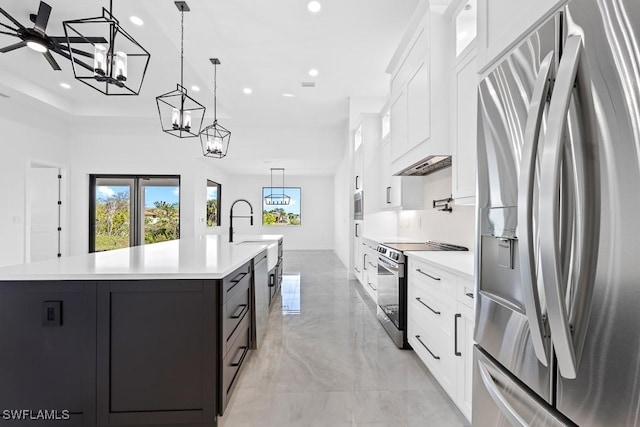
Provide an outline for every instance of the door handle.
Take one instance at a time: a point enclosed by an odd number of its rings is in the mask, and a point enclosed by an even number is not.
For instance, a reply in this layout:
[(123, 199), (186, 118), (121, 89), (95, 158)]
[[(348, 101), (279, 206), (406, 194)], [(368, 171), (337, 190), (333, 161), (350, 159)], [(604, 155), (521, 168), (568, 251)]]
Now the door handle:
[(355, 225), (355, 237), (360, 237), (359, 234), (359, 225), (357, 222)]
[(534, 192), (535, 173), (539, 139), (541, 131), (545, 104), (550, 90), (551, 66), (553, 55), (552, 51), (542, 60), (538, 77), (532, 94), (525, 131), (522, 158), (518, 183), (518, 223), (521, 228), (518, 236), (519, 244), (520, 274), (524, 289), (523, 298), (533, 346), (538, 360), (546, 367), (549, 363), (548, 349), (544, 339), (544, 333), (545, 327), (543, 319), (537, 284), (536, 263), (534, 256), (533, 219), (532, 199)]
[[(547, 140), (543, 151), (540, 193), (540, 232), (542, 248), (541, 261), (551, 334), (561, 376), (570, 379), (576, 378), (586, 337), (597, 264), (598, 239), (592, 237), (599, 235), (600, 198), (599, 177), (599, 164), (597, 152), (597, 119), (592, 101), (591, 84), (583, 48), (583, 37), (575, 34), (567, 39), (562, 59), (559, 66), (554, 91), (549, 109)], [(576, 199), (579, 203), (574, 213), (577, 235), (573, 241), (578, 252), (573, 265), (579, 269), (570, 312), (565, 302), (568, 284), (563, 280), (561, 253), (557, 243), (560, 237), (560, 197), (562, 156), (564, 149), (564, 139), (567, 116), (575, 88), (579, 99), (576, 117), (584, 127), (580, 133), (581, 141), (573, 146), (576, 164), (575, 174), (578, 195)], [(588, 173), (585, 162), (589, 162)]]
[(529, 425), (517, 412), (504, 396), (498, 389), (498, 386), (485, 366), (480, 362), (478, 362), (479, 373), (484, 384), (485, 388), (502, 413), (510, 422), (513, 426), (520, 427), (528, 427)]
[(386, 203), (389, 204), (391, 203), (391, 191), (392, 187), (387, 187), (386, 190)]
[(456, 313), (454, 316), (454, 355), (459, 357), (462, 356), (462, 353), (458, 351), (458, 318), (461, 318), (462, 315), (460, 313)]

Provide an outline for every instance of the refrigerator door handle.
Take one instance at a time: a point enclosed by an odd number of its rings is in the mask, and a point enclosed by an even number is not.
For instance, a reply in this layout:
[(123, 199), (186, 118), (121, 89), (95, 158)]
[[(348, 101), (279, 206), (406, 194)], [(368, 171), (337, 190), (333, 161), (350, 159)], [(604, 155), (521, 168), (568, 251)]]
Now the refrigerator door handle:
[(508, 401), (498, 387), (487, 368), (478, 360), (478, 366), (481, 379), (487, 391), (504, 416), (508, 419), (513, 426), (528, 427), (529, 424), (522, 418)]
[(532, 200), (533, 199), (536, 161), (545, 105), (550, 90), (551, 68), (554, 53), (550, 51), (541, 63), (537, 81), (533, 89), (524, 136), (523, 152), (518, 183), (518, 224), (520, 228), (518, 237), (519, 241), (519, 253), (521, 277), (524, 287), (524, 303), (534, 349), (538, 360), (546, 367), (549, 363), (548, 347), (544, 341), (545, 329), (538, 290), (534, 250)]
[[(599, 175), (596, 144), (597, 132), (595, 126), (597, 122), (591, 94), (591, 83), (583, 50), (583, 36), (575, 35), (567, 38), (558, 71), (550, 107), (547, 134), (543, 153), (540, 192), (540, 230), (542, 249), (541, 261), (545, 295), (552, 339), (557, 358), (560, 375), (569, 379), (576, 379), (587, 329), (597, 260), (599, 227)], [(580, 110), (577, 115), (583, 127), (581, 144), (576, 161), (582, 162), (576, 165), (578, 200), (579, 204), (575, 210), (577, 228), (574, 242), (578, 251), (575, 263), (579, 270), (576, 289), (573, 293), (572, 309), (570, 313), (565, 302), (567, 287), (563, 280), (562, 264), (559, 243), (561, 234), (560, 227), (560, 199), (559, 194), (561, 183), (562, 159), (568, 114), (575, 88), (578, 92)], [(585, 166), (584, 161), (590, 162), (588, 174)]]

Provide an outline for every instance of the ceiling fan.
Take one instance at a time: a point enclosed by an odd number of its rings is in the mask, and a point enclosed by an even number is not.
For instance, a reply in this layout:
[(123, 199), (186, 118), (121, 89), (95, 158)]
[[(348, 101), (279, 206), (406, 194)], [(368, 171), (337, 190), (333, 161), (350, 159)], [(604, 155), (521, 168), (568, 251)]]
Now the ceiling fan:
[[(22, 40), (17, 43), (0, 49), (0, 53), (7, 53), (26, 46), (42, 54), (54, 70), (61, 70), (60, 66), (51, 54), (52, 51), (70, 60), (69, 50), (82, 55), (94, 57), (84, 52), (76, 50), (63, 43), (67, 42), (66, 37), (57, 37), (46, 35), (46, 29), (52, 8), (46, 3), (41, 1), (39, 6), (38, 13), (30, 15), (30, 19), (34, 24), (34, 28), (27, 28), (3, 9), (0, 7), (0, 13), (6, 17), (15, 27), (0, 22), (0, 34), (12, 36)], [(106, 39), (102, 37), (72, 37), (70, 41), (74, 43), (106, 43)]]

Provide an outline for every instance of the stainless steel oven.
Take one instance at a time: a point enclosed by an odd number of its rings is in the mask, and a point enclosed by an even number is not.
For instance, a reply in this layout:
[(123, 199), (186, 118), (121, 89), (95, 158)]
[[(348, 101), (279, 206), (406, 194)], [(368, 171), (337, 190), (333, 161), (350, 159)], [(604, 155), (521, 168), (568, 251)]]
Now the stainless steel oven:
[[(404, 262), (400, 262), (390, 259), (383, 255), (378, 255), (378, 280), (377, 297), (378, 301), (377, 316), (383, 326), (396, 345), (400, 348), (410, 348), (407, 342), (406, 335), (406, 287), (405, 266)], [(404, 261), (404, 255), (400, 258)]]
[(407, 315), (407, 286), (406, 259), (403, 251), (467, 251), (467, 248), (449, 244), (428, 241), (419, 243), (387, 243), (379, 245), (377, 249), (378, 255), (378, 280), (377, 297), (378, 301), (377, 316), (383, 326), (396, 345), (400, 348), (405, 349), (411, 348), (407, 341), (406, 333)]
[(363, 192), (361, 191), (357, 191), (354, 195), (354, 220), (363, 220)]

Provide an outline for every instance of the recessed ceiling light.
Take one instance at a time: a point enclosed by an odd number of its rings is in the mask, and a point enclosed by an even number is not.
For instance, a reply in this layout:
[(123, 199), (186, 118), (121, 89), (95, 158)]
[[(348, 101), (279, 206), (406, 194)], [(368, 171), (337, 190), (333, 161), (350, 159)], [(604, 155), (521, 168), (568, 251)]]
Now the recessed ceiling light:
[(245, 88), (243, 89), (243, 93), (248, 95), (252, 93), (252, 89), (247, 87), (248, 88)]
[(71, 87), (72, 86), (67, 83), (62, 82), (61, 84), (60, 82), (60, 87), (61, 87), (65, 89), (70, 89)]
[(138, 26), (142, 26), (144, 23), (144, 21), (140, 18), (136, 16), (130, 16), (130, 21), (134, 24)]
[(285, 97), (293, 97), (296, 95), (289, 93), (283, 93), (282, 96)]
[(196, 92), (199, 92), (200, 90), (199, 86), (194, 85), (190, 87), (192, 88), (191, 89)]
[(309, 70), (308, 73), (310, 76), (314, 77), (318, 76), (319, 72), (317, 69), (312, 68), (312, 69)]
[(321, 9), (322, 7), (320, 2), (313, 0), (315, 1), (310, 1), (308, 4), (308, 10), (313, 13), (318, 13)]

